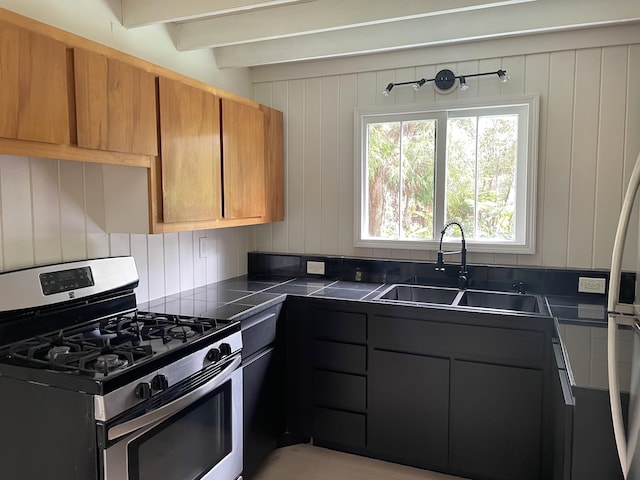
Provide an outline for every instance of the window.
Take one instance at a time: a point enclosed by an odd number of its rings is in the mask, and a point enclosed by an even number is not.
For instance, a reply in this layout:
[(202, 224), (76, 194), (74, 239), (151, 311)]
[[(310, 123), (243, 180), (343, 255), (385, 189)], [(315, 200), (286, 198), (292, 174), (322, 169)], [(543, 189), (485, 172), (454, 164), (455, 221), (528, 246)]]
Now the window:
[[(448, 221), (457, 220), (463, 225), (469, 250), (486, 252), (533, 253), (535, 236), (535, 200), (538, 97), (534, 96), (502, 98), (491, 101), (481, 100), (448, 103), (429, 108), (412, 106), (356, 110), (356, 232), (355, 245), (365, 247), (433, 249), (438, 247), (441, 227)], [(451, 229), (450, 234), (459, 235), (458, 229)]]

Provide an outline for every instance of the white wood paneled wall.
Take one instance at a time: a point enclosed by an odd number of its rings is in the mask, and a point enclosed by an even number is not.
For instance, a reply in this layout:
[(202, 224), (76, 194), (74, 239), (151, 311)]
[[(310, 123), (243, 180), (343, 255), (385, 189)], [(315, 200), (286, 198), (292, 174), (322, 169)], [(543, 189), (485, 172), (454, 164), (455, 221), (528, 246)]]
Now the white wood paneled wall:
[[(353, 109), (360, 106), (438, 102), (452, 97), (473, 97), (533, 93), (541, 94), (538, 175), (537, 247), (534, 255), (470, 254), (470, 263), (537, 265), (553, 267), (608, 268), (617, 220), (630, 171), (640, 148), (640, 43), (582, 47), (536, 52), (534, 44), (528, 44), (524, 54), (360, 72), (286, 78), (286, 67), (278, 70), (279, 79), (255, 83), (255, 100), (285, 111), (286, 213), (284, 222), (256, 227), (256, 248), (265, 251), (392, 258), (435, 259), (433, 252), (392, 250), (358, 249), (353, 246), (353, 186), (354, 154)], [(428, 84), (417, 92), (410, 88), (396, 88), (388, 98), (380, 94), (388, 83), (431, 77), (443, 67), (460, 74), (506, 69), (512, 79), (504, 85), (491, 76), (468, 79), (469, 90), (438, 96)], [(625, 267), (635, 267), (637, 248), (626, 248)], [(447, 49), (452, 58), (461, 57), (465, 45)], [(637, 244), (637, 234), (633, 233), (628, 242)], [(322, 69), (315, 63), (308, 70), (315, 72)], [(637, 233), (637, 225), (629, 229)]]
[[(243, 274), (247, 272), (247, 251), (253, 248), (253, 235), (248, 227), (154, 235), (128, 234), (107, 234), (103, 230), (105, 210), (102, 177), (102, 166), (88, 163), (7, 156), (0, 156), (0, 272), (36, 265), (110, 256), (131, 255), (135, 258), (141, 282), (136, 291), (137, 301), (142, 302)], [(201, 243), (206, 256), (201, 258)]]

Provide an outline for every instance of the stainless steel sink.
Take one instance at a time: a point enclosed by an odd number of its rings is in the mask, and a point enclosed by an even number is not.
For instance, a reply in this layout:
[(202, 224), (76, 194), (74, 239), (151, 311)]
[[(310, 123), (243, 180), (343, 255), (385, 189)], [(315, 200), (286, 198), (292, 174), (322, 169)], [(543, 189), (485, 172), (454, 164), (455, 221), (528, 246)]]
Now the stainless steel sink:
[(394, 303), (420, 305), (434, 304), (439, 305), (448, 305), (452, 307), (467, 307), (494, 310), (508, 311), (549, 315), (540, 296), (536, 295), (471, 289), (461, 290), (453, 288), (402, 284), (393, 284), (376, 296), (375, 300), (387, 303)]
[(403, 302), (442, 304), (452, 305), (460, 291), (458, 289), (441, 287), (422, 286), (416, 285), (396, 284), (387, 289), (378, 296), (377, 299), (384, 300), (389, 300)]
[(534, 295), (501, 292), (470, 290), (466, 290), (457, 301), (457, 305), (462, 306), (517, 311), (531, 313), (542, 313), (542, 306), (539, 301), (538, 296)]

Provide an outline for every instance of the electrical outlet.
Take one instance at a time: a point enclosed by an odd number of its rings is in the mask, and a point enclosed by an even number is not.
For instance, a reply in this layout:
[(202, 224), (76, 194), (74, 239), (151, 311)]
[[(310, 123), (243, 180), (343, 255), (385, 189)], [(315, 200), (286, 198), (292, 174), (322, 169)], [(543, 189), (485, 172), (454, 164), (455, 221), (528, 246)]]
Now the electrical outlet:
[(585, 293), (595, 293), (604, 294), (606, 287), (606, 279), (602, 278), (579, 277), (578, 288), (578, 292)]
[(311, 274), (324, 275), (325, 273), (325, 264), (324, 262), (312, 261), (307, 261), (307, 274)]

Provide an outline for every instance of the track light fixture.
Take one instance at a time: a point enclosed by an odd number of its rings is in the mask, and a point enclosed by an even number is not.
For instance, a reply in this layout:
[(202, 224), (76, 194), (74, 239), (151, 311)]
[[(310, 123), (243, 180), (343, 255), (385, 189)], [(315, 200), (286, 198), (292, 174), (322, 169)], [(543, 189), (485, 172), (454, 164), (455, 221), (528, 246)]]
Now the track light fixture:
[(418, 80), (403, 82), (389, 83), (383, 91), (383, 95), (388, 96), (394, 87), (398, 86), (411, 85), (417, 92), (426, 82), (433, 82), (435, 90), (441, 93), (448, 93), (454, 89), (456, 82), (456, 78), (459, 82), (460, 90), (464, 91), (469, 88), (466, 82), (467, 78), (491, 75), (497, 75), (501, 83), (506, 83), (510, 78), (505, 70), (500, 69), (496, 71), (462, 75), (458, 76), (448, 69), (439, 70), (434, 78), (428, 79), (422, 78)]

